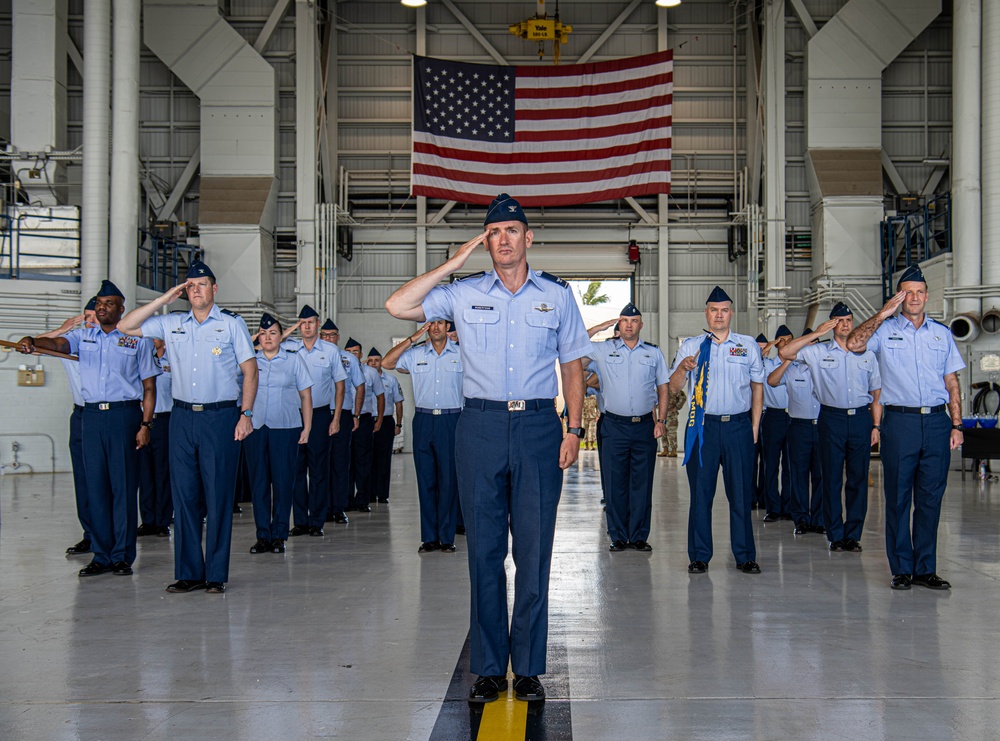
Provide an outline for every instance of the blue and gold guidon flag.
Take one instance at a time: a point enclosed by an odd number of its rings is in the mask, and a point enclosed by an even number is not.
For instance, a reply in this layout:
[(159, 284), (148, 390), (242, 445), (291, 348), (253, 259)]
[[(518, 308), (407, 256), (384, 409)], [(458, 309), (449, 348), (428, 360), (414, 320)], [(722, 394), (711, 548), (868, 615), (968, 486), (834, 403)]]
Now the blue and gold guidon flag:
[(688, 421), (685, 436), (685, 453), (682, 465), (687, 465), (696, 446), (698, 451), (699, 465), (701, 465), (701, 449), (703, 442), (703, 435), (705, 408), (708, 387), (710, 358), (713, 335), (707, 334), (700, 346), (695, 374), (695, 381), (691, 397)]

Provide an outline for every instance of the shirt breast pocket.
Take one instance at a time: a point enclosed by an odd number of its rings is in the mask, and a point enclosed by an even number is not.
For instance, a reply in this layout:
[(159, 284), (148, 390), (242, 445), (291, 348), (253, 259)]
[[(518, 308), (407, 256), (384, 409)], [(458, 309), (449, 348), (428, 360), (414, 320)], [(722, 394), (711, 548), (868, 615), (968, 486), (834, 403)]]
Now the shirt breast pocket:
[(216, 331), (207, 334), (203, 341), (207, 346), (208, 351), (214, 361), (219, 362), (227, 353), (232, 355), (232, 337), (230, 332), (227, 328), (226, 330)]
[(655, 376), (657, 364), (655, 358), (643, 356), (638, 359), (638, 361), (643, 378), (654, 378)]
[(468, 325), (478, 351), (486, 353), (496, 353), (499, 348), (500, 341), (499, 337), (500, 333), (499, 323), (500, 317), (500, 312), (495, 310), (480, 310), (468, 309), (463, 312), (463, 320)]
[(425, 374), (431, 372), (431, 366), (427, 363), (421, 363), (414, 366), (411, 372), (415, 375)]
[(742, 354), (732, 354), (728, 356), (728, 362), (741, 366), (747, 366), (749, 363), (749, 359), (748, 355)]
[(841, 369), (841, 359), (837, 357), (829, 356), (822, 359), (819, 365), (821, 371), (828, 372), (835, 372)]
[(533, 311), (525, 314), (525, 322), (527, 326), (528, 353), (535, 356), (555, 355), (557, 350), (557, 331), (560, 323), (554, 312), (537, 312)]
[(445, 371), (452, 373), (463, 373), (463, 367), (461, 362), (450, 362), (445, 364)]

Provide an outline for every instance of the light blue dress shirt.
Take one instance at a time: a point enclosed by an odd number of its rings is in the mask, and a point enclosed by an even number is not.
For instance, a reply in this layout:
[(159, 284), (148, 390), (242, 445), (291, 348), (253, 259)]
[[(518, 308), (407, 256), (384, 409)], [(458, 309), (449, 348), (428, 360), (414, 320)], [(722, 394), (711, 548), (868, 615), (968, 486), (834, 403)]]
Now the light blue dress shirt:
[(71, 352), (78, 355), (82, 397), (85, 403), (113, 402), (141, 400), (143, 395), (142, 380), (160, 375), (160, 371), (153, 357), (153, 347), (152, 340), (124, 335), (116, 329), (106, 334), (100, 327), (74, 329), (62, 336), (69, 342)]
[(156, 379), (157, 392), (156, 403), (154, 410), (155, 415), (170, 412), (173, 406), (172, 387), (172, 377), (168, 351), (165, 351), (162, 357), (156, 360), (161, 370), (161, 374)]
[(773, 358), (769, 357), (763, 359), (764, 370), (765, 374), (764, 391), (764, 409), (778, 409), (787, 410), (789, 406), (789, 396), (785, 386), (772, 387), (766, 381), (767, 377), (782, 364), (780, 358)]
[(173, 399), (190, 403), (212, 403), (240, 399), (240, 385), (237, 377), (240, 363), (255, 357), (250, 334), (244, 320), (238, 315), (214, 305), (203, 323), (198, 323), (192, 312), (153, 316), (142, 323), (141, 331), (144, 337), (161, 339), (165, 341), (170, 355), (173, 380)]
[(834, 339), (830, 341), (809, 345), (800, 350), (797, 355), (798, 362), (807, 364), (812, 378), (815, 396), (822, 405), (843, 409), (858, 408), (866, 406), (874, 400), (871, 392), (882, 387), (882, 381), (878, 362), (869, 342), (869, 349), (862, 353), (856, 354), (841, 348)]
[(580, 359), (589, 353), (591, 344), (572, 291), (565, 281), (529, 268), (526, 282), (513, 295), (503, 284), (494, 271), (477, 274), (432, 289), (423, 302), (423, 314), (429, 319), (447, 319), (456, 323), (464, 369), (463, 391), (466, 397), (500, 401), (555, 398), (559, 390), (553, 361), (565, 363)]
[(460, 409), (463, 404), (462, 396), (463, 370), (462, 360), (458, 345), (448, 340), (439, 356), (429, 341), (407, 348), (401, 355), (396, 365), (397, 369), (409, 373), (412, 379), (415, 407), (426, 409)]
[(61, 362), (66, 372), (68, 383), (73, 400), (74, 405), (79, 406), (83, 406), (85, 402), (82, 395), (82, 390), (80, 374), (79, 362), (69, 360), (61, 359)]
[[(361, 413), (375, 415), (377, 412), (377, 396), (385, 396), (385, 389), (381, 378), (376, 370), (366, 364), (361, 364), (360, 368), (364, 376), (365, 390), (365, 396)], [(386, 401), (385, 407), (388, 408), (388, 401)]]
[(313, 381), (312, 392), (313, 409), (332, 405), (335, 399), (335, 383), (347, 379), (347, 372), (340, 360), (340, 350), (336, 345), (320, 339), (316, 340), (311, 350), (307, 350), (303, 341), (297, 338), (283, 341), (281, 347), (287, 351), (292, 351), (301, 357), (308, 368)]
[(782, 376), (779, 387), (786, 390), (788, 399), (788, 413), (791, 418), (814, 420), (819, 418), (820, 404), (814, 394), (813, 377), (808, 365), (798, 361), (793, 361)]
[(256, 356), (259, 375), (257, 393), (254, 401), (252, 422), (255, 430), (265, 426), (271, 429), (286, 429), (302, 427), (301, 402), (299, 391), (313, 386), (313, 380), (303, 359), (296, 353), (279, 348), (277, 353), (271, 360), (266, 357), (263, 350), (257, 351)]
[[(767, 383), (760, 349), (754, 337), (730, 332), (725, 342), (719, 343), (713, 340), (711, 348), (707, 399), (705, 405), (705, 413), (713, 415), (731, 415), (749, 411), (752, 403), (751, 382)], [(672, 373), (684, 359), (691, 356), (697, 356), (705, 335), (699, 335), (683, 341), (670, 368)], [(695, 375), (691, 370), (687, 375), (686, 391), (688, 398), (692, 398)]]
[(657, 387), (667, 383), (670, 375), (663, 355), (659, 348), (639, 340), (632, 350), (621, 338), (605, 341), (591, 341), (590, 359), (599, 367), (606, 412), (629, 417), (649, 414), (658, 401)]
[(602, 414), (606, 411), (605, 404), (605, 399), (603, 391), (603, 379), (601, 375), (600, 368), (597, 364), (593, 363), (588, 366), (587, 370), (594, 372), (597, 376), (600, 386), (596, 389), (590, 387), (586, 387), (588, 392), (593, 392), (591, 393), (597, 397), (598, 411)]
[(948, 327), (927, 316), (918, 330), (909, 320), (899, 315), (886, 320), (869, 340), (867, 346), (878, 358), (882, 383), (881, 404), (916, 407), (948, 404), (949, 398), (943, 376), (965, 368), (965, 364)]
[(360, 362), (353, 354), (345, 351), (334, 345), (338, 350), (340, 354), (340, 360), (346, 375), (345, 382), (345, 391), (343, 403), (341, 409), (345, 409), (352, 414), (356, 411), (354, 407), (355, 401), (355, 392), (357, 388), (365, 384), (365, 379)]
[(403, 402), (404, 399), (399, 382), (395, 377), (387, 372), (383, 371), (379, 376), (383, 384), (385, 393), (385, 397), (384, 416), (392, 416), (394, 413), (394, 404)]

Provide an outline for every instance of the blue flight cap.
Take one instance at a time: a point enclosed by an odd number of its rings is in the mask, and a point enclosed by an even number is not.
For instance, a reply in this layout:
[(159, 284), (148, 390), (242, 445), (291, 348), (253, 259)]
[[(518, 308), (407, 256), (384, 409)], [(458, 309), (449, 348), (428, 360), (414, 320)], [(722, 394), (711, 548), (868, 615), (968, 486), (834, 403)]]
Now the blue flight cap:
[(908, 267), (901, 275), (897, 284), (897, 291), (900, 290), (900, 287), (903, 282), (920, 282), (926, 285), (926, 281), (919, 266), (915, 264)]
[(332, 320), (328, 319), (321, 325), (321, 331), (339, 331), (337, 326)]
[(94, 311), (96, 308), (96, 295), (88, 301), (85, 307), (85, 311)]
[(453, 332), (457, 332), (456, 327), (453, 321), (449, 321), (447, 332), (451, 333)]
[(309, 319), (314, 317), (318, 318), (319, 314), (312, 307), (307, 304), (303, 306), (298, 315), (298, 319)]
[(830, 319), (853, 315), (851, 309), (843, 302), (837, 302), (832, 309), (829, 315)]
[(715, 286), (707, 299), (706, 304), (711, 303), (732, 302), (731, 298), (720, 286)]
[(756, 337), (756, 342), (766, 344), (768, 341), (767, 337), (762, 333)]
[(264, 312), (260, 318), (259, 327), (262, 329), (268, 329), (278, 323), (276, 319), (273, 316), (266, 312)]
[(782, 337), (787, 336), (791, 337), (793, 334), (789, 328), (783, 324), (778, 327), (775, 334), (775, 338), (778, 339)]
[(354, 347), (361, 348), (361, 344), (352, 338), (349, 338), (346, 343), (345, 348), (346, 350), (350, 350), (354, 348)]
[(94, 298), (101, 297), (117, 296), (124, 300), (124, 294), (109, 280), (102, 280), (101, 286)]
[(803, 335), (807, 335), (812, 333), (813, 329), (809, 327), (806, 327), (803, 332)]
[(641, 316), (641, 312), (637, 308), (631, 301), (620, 311), (620, 316), (625, 317)]
[(382, 357), (382, 354), (374, 347), (372, 347), (369, 352), (367, 357), (371, 358), (372, 357)]
[(519, 202), (506, 193), (501, 193), (490, 204), (484, 223), (484, 227), (492, 223), (511, 221), (521, 221), (527, 226), (528, 222)]
[(214, 282), (216, 279), (215, 275), (207, 264), (199, 260), (197, 260), (191, 264), (186, 275), (186, 279), (192, 279), (206, 277), (211, 278)]

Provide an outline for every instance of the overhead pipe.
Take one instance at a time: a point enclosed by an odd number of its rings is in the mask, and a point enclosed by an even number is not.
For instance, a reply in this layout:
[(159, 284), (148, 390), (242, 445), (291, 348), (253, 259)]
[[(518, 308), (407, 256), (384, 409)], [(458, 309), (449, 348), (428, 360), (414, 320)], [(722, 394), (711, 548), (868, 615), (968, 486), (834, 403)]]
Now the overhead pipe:
[(82, 181), (81, 248), (81, 305), (85, 304), (99, 289), (101, 281), (108, 276), (109, 192), (111, 10), (110, 0), (87, 0), (84, 16), (83, 146), (84, 150)]
[[(985, 0), (982, 5), (981, 100), (982, 110), (981, 139), (982, 284), (987, 285), (1000, 285), (1000, 4), (993, 0)], [(1000, 321), (996, 321), (1000, 311), (1000, 293), (990, 293), (983, 299), (984, 329), (987, 315), (992, 317), (993, 333), (1000, 329)], [(956, 279), (956, 283), (967, 286)]]
[(975, 314), (963, 313), (955, 316), (950, 320), (949, 325), (952, 334), (956, 341), (965, 342), (972, 342), (980, 335), (980, 328), (979, 317)]
[(138, 186), (139, 138), (138, 133), (139, 117), (140, 25), (141, 4), (132, 0), (114, 0), (113, 35), (113, 103), (112, 126), (110, 230), (110, 278), (131, 302), (135, 300), (137, 272), (137, 246), (139, 195)]

